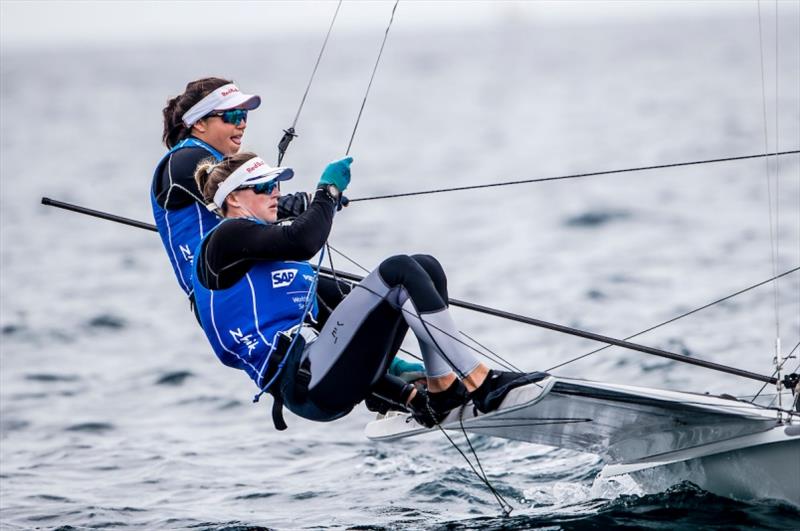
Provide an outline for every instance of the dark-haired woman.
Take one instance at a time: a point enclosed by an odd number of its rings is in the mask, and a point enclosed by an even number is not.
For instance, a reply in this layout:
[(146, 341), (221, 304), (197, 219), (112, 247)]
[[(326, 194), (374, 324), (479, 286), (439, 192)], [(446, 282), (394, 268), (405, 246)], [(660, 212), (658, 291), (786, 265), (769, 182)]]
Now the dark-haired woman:
[[(382, 262), (339, 303), (317, 334), (313, 327), (317, 316), (315, 292), (316, 272), (308, 261), (323, 247), (330, 231), (337, 203), (350, 181), (351, 157), (331, 163), (325, 168), (310, 206), (290, 225), (277, 225), (280, 182), (292, 178), (292, 169), (271, 167), (253, 153), (241, 153), (217, 163), (202, 163), (197, 172), (198, 185), (210, 207), (226, 218), (202, 240), (197, 249), (193, 280), (198, 316), (210, 342), (222, 364), (244, 370), (262, 391), (268, 391), (295, 413), (310, 420), (327, 421), (341, 417), (372, 393), (412, 411), (418, 421), (432, 427), (450, 410), (472, 400), (476, 408), (484, 413), (496, 409), (511, 388), (543, 378), (542, 373), (524, 374), (488, 370), (460, 340), (447, 305), (446, 276), (437, 260), (428, 255), (394, 256)], [(428, 390), (424, 391), (385, 374), (409, 327), (419, 341), (425, 366)], [(280, 415), (274, 415), (277, 427), (284, 427)]]
[[(154, 216), (161, 238), (179, 284), (190, 298), (192, 294), (191, 269), (194, 250), (202, 237), (219, 222), (219, 217), (207, 210), (193, 175), (200, 161), (210, 158), (220, 161), (223, 157), (234, 155), (239, 151), (247, 125), (248, 112), (260, 106), (260, 96), (243, 93), (231, 80), (211, 77), (189, 82), (182, 94), (170, 99), (163, 111), (163, 141), (168, 150), (156, 166), (151, 185), (151, 202)], [(299, 214), (309, 201), (305, 193), (285, 198), (281, 206), (283, 215)]]

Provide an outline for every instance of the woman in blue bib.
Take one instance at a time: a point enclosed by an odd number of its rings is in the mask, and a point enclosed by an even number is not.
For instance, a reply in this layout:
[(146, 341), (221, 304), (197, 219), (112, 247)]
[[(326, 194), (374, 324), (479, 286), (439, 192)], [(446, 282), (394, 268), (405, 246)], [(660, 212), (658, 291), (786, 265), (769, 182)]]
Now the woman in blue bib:
[[(194, 251), (201, 238), (219, 222), (219, 217), (207, 210), (194, 176), (198, 163), (210, 157), (216, 160), (236, 154), (240, 149), (247, 124), (248, 112), (260, 106), (260, 96), (243, 93), (232, 81), (210, 76), (187, 83), (184, 93), (169, 99), (163, 111), (163, 141), (169, 151), (160, 159), (153, 174), (150, 192), (151, 204), (156, 225), (179, 285), (191, 299), (192, 293), (191, 273)], [(282, 199), (282, 216), (298, 215), (306, 205), (309, 198), (305, 193)]]
[[(450, 410), (471, 401), (483, 413), (496, 409), (510, 389), (545, 377), (542, 373), (523, 374), (490, 370), (462, 343), (448, 308), (446, 278), (439, 261), (428, 255), (390, 256), (349, 292), (321, 323), (316, 300), (317, 273), (308, 261), (322, 249), (329, 235), (339, 200), (350, 181), (350, 157), (330, 163), (322, 174), (312, 202), (291, 224), (277, 224), (281, 182), (293, 178), (291, 168), (272, 168), (254, 153), (241, 153), (219, 161), (209, 160), (198, 168), (196, 178), (209, 209), (217, 211), (225, 219), (202, 239), (197, 249), (193, 282), (199, 320), (218, 358), (225, 365), (244, 370), (262, 391), (268, 391), (277, 399), (273, 417), (279, 430), (285, 428), (279, 411), (282, 403), (301, 417), (326, 422), (346, 415), (358, 403), (374, 393), (400, 409), (409, 409), (417, 420), (430, 427), (439, 422)], [(409, 327), (419, 341), (428, 385), (418, 388), (386, 373)]]

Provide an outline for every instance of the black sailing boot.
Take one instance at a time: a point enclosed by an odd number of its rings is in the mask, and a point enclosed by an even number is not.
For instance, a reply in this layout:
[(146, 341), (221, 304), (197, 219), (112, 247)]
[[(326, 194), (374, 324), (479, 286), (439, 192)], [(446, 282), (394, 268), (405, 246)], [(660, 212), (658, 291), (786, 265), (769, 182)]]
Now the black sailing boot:
[(515, 388), (539, 381), (550, 375), (548, 373), (540, 372), (524, 373), (490, 370), (485, 380), (470, 396), (476, 408), (483, 413), (487, 413), (498, 408), (509, 391)]
[(456, 379), (445, 391), (439, 392), (430, 392), (421, 387), (417, 387), (417, 393), (409, 404), (412, 412), (412, 417), (421, 424), (429, 428), (433, 427), (443, 420), (451, 410), (464, 405), (469, 399), (468, 392), (460, 380)]
[(365, 398), (365, 404), (368, 410), (384, 415), (390, 410), (397, 411), (407, 412), (408, 410), (406, 405), (408, 398), (414, 390), (414, 386), (393, 375), (384, 374), (373, 386), (370, 390), (370, 395)]

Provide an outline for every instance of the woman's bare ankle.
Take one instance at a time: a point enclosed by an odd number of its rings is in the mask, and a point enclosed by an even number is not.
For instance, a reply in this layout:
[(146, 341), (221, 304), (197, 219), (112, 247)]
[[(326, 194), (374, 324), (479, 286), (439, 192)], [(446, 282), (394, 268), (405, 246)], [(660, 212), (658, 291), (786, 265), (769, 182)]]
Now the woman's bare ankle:
[(485, 365), (481, 363), (475, 369), (465, 376), (462, 382), (469, 392), (475, 391), (485, 380), (489, 373), (489, 368)]
[(440, 392), (447, 390), (453, 383), (457, 379), (455, 373), (452, 372), (445, 375), (437, 377), (427, 377), (427, 383), (428, 391), (433, 393)]
[(410, 393), (407, 399), (405, 404), (406, 406), (410, 405), (412, 401), (415, 397), (417, 394), (417, 389), (413, 388)]

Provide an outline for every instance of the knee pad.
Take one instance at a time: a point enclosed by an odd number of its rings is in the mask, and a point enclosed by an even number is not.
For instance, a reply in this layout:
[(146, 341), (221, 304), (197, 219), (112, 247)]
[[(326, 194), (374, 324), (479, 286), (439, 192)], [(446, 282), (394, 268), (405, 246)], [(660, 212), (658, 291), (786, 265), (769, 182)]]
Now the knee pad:
[(424, 267), (413, 258), (407, 255), (396, 255), (385, 260), (380, 264), (378, 271), (384, 283), (391, 287), (403, 286), (419, 312), (432, 312), (440, 310), (446, 307), (445, 301), (440, 294), (433, 280)]
[(415, 261), (421, 265), (433, 282), (436, 289), (440, 296), (446, 304), (448, 300), (447, 283), (446, 275), (439, 261), (433, 256), (425, 254), (416, 254), (411, 256)]

